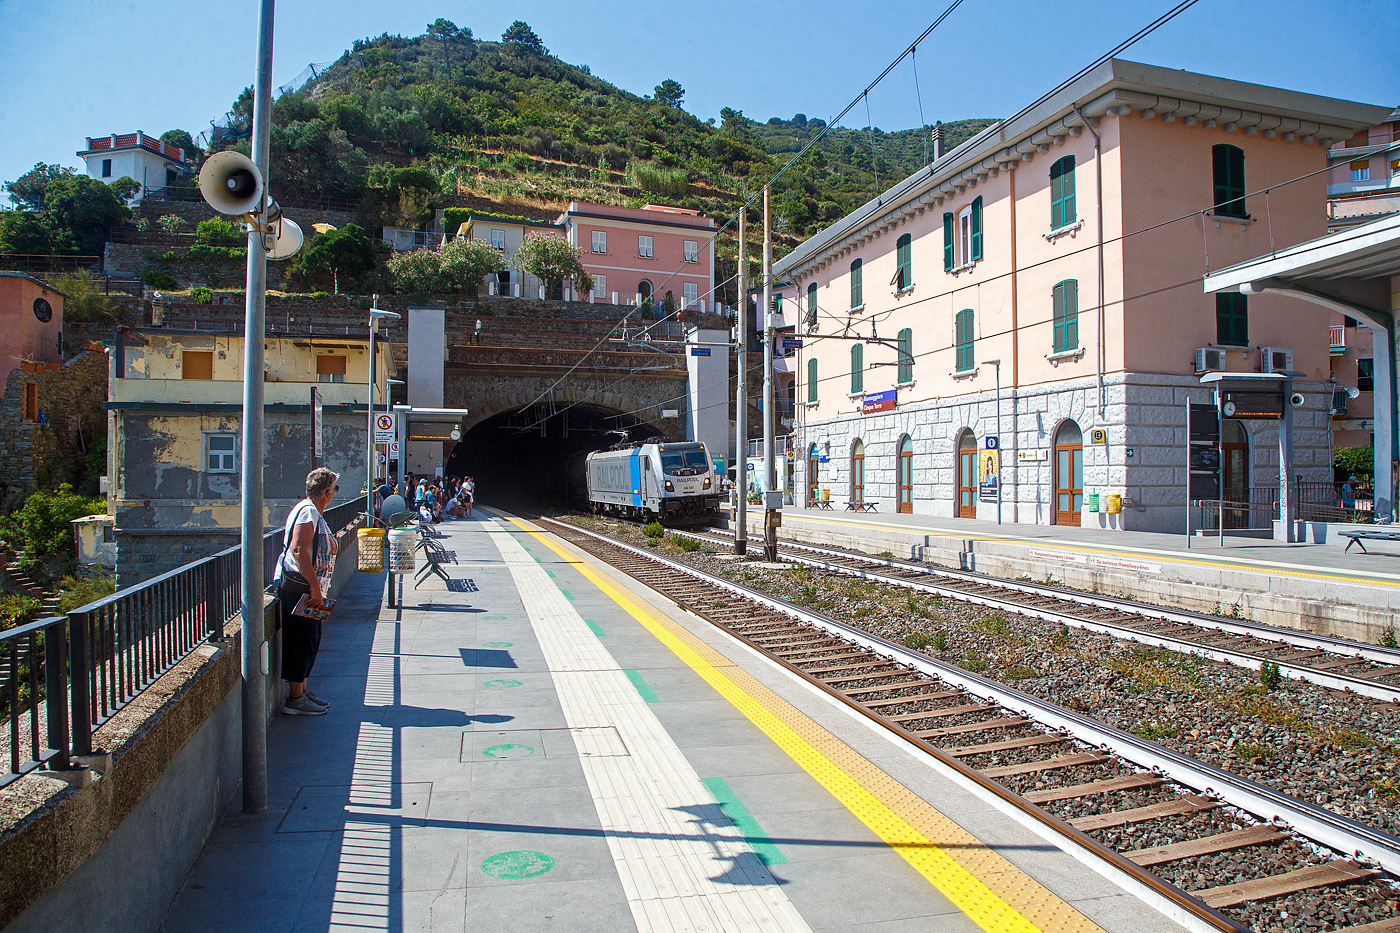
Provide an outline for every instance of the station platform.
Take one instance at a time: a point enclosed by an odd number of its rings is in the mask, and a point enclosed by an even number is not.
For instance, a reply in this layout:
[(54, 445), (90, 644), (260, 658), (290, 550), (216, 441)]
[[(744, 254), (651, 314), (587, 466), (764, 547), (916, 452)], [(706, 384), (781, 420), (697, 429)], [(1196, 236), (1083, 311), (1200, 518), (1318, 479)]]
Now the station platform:
[[(846, 548), (876, 555), (886, 553), (1005, 578), (1058, 581), (1073, 588), (1201, 612), (1231, 615), (1263, 623), (1375, 643), (1400, 610), (1400, 542), (1364, 542), (1369, 554), (1355, 547), (1346, 552), (1347, 539), (1334, 536), (1325, 543), (1288, 543), (1226, 532), (1223, 545), (1217, 536), (1174, 534), (964, 519), (902, 513), (832, 511), (786, 506), (779, 540)], [(763, 512), (751, 505), (748, 517), (749, 542), (762, 542)]]
[(478, 508), (478, 518), (438, 526), (457, 563), (448, 565), (450, 585), (432, 578), (388, 609), (383, 575), (360, 575), (329, 620), (310, 687), (333, 706), (326, 717), (277, 717), (269, 734), (270, 807), (265, 814), (243, 815), (236, 793), (171, 907), (162, 930), (182, 931), (469, 930), (952, 931), (1159, 933), (1180, 927), (1050, 840), (937, 768), (930, 759), (707, 623), (527, 522)]

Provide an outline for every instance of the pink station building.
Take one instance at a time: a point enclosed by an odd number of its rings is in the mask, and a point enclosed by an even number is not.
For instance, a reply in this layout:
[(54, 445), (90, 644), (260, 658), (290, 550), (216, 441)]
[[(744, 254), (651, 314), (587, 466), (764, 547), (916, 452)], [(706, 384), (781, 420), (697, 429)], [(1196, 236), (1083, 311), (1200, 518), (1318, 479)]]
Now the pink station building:
[[(774, 266), (798, 307), (794, 325), (804, 344), (795, 359), (797, 501), (875, 500), (887, 511), (999, 520), (1171, 531), (1183, 531), (1187, 496), (1186, 403), (1212, 397), (1200, 377), (1210, 372), (1291, 372), (1305, 403), (1294, 412), (1294, 472), (1310, 480), (1331, 481), (1332, 351), (1330, 311), (1284, 296), (1203, 293), (1204, 273), (1327, 233), (1328, 149), (1386, 121), (1391, 109), (1114, 59), (1008, 120), (996, 123), (796, 248)], [(1278, 422), (1230, 419), (1223, 424), (1223, 481), (1228, 499), (1267, 502), (1279, 485)], [(1121, 514), (1092, 510), (1110, 494), (1121, 497)], [(996, 448), (992, 483), (985, 482), (990, 448)], [(1241, 521), (1271, 522), (1265, 507)]]

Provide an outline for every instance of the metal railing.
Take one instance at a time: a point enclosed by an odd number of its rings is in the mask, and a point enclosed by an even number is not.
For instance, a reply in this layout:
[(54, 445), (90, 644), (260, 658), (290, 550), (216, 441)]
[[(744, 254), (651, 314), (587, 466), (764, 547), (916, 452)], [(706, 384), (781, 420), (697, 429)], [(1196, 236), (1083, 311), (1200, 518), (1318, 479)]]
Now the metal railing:
[[(69, 755), (91, 755), (93, 732), (200, 645), (222, 635), (224, 626), (239, 614), (241, 599), (241, 549), (237, 545), (70, 611), (67, 616), (52, 617), (0, 632), (0, 695), (8, 702), (9, 759), (6, 773), (0, 773), (0, 787), (43, 765), (58, 770), (69, 767)], [(365, 510), (363, 497), (329, 508), (324, 515), (333, 532), (344, 528)], [(264, 579), (271, 583), (283, 544), (283, 528), (277, 528), (263, 535)], [(44, 742), (40, 742), (39, 698), (44, 697)], [(20, 727), (28, 719), (28, 737)]]
[(1358, 486), (1352, 489), (1348, 495), (1343, 483), (1327, 482), (1305, 482), (1299, 481), (1295, 483), (1296, 516), (1299, 520), (1344, 523), (1359, 523), (1366, 524), (1374, 522), (1374, 490), (1367, 486)]
[(1223, 502), (1215, 499), (1199, 500), (1194, 503), (1201, 508), (1201, 521), (1199, 527), (1204, 530), (1218, 530), (1220, 526), (1217, 515), (1223, 514), (1225, 530), (1256, 529), (1272, 528), (1273, 522), (1279, 518), (1279, 490), (1277, 486), (1251, 486), (1246, 489), (1226, 489)]

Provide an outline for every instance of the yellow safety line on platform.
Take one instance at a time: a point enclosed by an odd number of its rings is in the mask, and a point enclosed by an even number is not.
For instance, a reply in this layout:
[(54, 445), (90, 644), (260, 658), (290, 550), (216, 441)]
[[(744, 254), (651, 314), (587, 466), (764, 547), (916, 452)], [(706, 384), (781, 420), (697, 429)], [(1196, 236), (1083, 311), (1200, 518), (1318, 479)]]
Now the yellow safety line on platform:
[[(696, 636), (638, 603), (588, 564), (582, 562), (575, 567), (596, 587), (647, 629), (742, 713), (961, 911), (987, 933), (1103, 933), (1100, 927), (991, 849)], [(546, 535), (512, 516), (502, 516), (564, 558), (573, 558)]]
[(798, 516), (790, 516), (793, 520), (839, 527), (849, 527), (885, 531), (902, 531), (934, 537), (1019, 545), (1114, 556), (1128, 555), (1177, 563), (1231, 570), (1290, 576), (1339, 582), (1400, 587), (1400, 579), (1386, 579), (1392, 575), (1356, 576), (1287, 569), (1275, 564), (1249, 563), (1247, 558), (1237, 558), (1233, 561), (1213, 561), (1177, 556), (1177, 552), (1168, 552), (1122, 548), (1098, 548), (1064, 543), (1061, 539), (1047, 540), (1004, 536), (967, 535), (951, 531), (932, 530), (918, 526), (880, 525), (859, 522)]

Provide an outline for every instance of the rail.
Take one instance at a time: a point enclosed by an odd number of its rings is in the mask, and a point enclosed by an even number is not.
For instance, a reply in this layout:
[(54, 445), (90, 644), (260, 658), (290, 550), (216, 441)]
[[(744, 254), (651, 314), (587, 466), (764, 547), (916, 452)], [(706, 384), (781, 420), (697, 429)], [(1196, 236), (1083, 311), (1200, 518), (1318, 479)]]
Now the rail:
[(1358, 485), (1353, 488), (1344, 483), (1312, 482), (1297, 481), (1295, 485), (1296, 493), (1296, 513), (1299, 520), (1328, 522), (1369, 524), (1374, 522), (1374, 491), (1370, 487)]
[[(0, 694), (7, 702), (9, 741), (7, 771), (0, 774), (0, 788), (37, 768), (67, 769), (71, 757), (92, 754), (92, 733), (200, 645), (221, 635), (225, 625), (240, 613), (241, 551), (236, 545), (58, 616), (39, 620), (0, 633)], [(326, 510), (325, 517), (333, 532), (346, 527), (365, 510), (362, 496)], [(264, 579), (271, 582), (283, 544), (283, 528), (276, 528), (263, 536)], [(40, 699), (44, 709), (42, 730), (40, 722)]]

